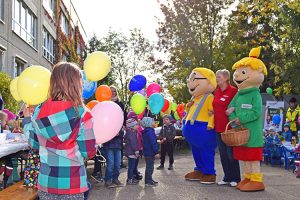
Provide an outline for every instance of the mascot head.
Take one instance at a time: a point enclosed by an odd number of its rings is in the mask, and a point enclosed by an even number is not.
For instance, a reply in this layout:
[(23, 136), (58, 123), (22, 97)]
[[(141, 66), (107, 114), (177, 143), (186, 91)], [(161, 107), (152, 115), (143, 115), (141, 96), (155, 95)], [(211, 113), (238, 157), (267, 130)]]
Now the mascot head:
[(187, 81), (187, 85), (189, 90), (189, 92), (193, 97), (197, 97), (208, 93), (212, 93), (215, 89), (217, 84), (216, 81), (216, 77), (214, 73), (214, 72), (209, 69), (205, 68), (195, 68), (191, 73)]
[(267, 70), (265, 64), (259, 59), (258, 58), (260, 54), (261, 47), (257, 47), (259, 48), (254, 48), (250, 51), (249, 56), (242, 59), (235, 63), (232, 68), (235, 71), (233, 75), (233, 80), (239, 89), (245, 89), (255, 87), (259, 87), (264, 80), (264, 75), (267, 75)]

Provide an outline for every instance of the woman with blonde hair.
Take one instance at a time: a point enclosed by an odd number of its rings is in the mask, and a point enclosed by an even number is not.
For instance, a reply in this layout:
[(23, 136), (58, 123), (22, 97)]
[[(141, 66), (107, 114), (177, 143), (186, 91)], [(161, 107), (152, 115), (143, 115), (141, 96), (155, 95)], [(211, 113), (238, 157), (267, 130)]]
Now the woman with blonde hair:
[(23, 121), (24, 127), (24, 132), (29, 132), (29, 141), (32, 148), (39, 150), (41, 166), (37, 184), (39, 199), (84, 199), (84, 192), (88, 191), (87, 175), (84, 163), (84, 159), (93, 158), (96, 152), (94, 135), (93, 130), (93, 121), (91, 113), (84, 107), (82, 99), (82, 81), (81, 74), (77, 65), (72, 63), (67, 63), (63, 62), (55, 65), (51, 76), (50, 83), (49, 99), (41, 105), (37, 107), (31, 117), (32, 111), (30, 107), (23, 110), (25, 117)]

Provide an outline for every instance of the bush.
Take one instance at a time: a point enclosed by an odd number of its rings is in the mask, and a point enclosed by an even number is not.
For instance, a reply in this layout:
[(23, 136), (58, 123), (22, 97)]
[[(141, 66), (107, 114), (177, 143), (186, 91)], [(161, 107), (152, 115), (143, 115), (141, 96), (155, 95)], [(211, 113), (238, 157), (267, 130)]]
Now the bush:
[(10, 76), (2, 72), (0, 72), (0, 93), (4, 102), (4, 108), (8, 109), (13, 112), (15, 113), (19, 110), (21, 106), (20, 105), (12, 96), (9, 88), (11, 80)]

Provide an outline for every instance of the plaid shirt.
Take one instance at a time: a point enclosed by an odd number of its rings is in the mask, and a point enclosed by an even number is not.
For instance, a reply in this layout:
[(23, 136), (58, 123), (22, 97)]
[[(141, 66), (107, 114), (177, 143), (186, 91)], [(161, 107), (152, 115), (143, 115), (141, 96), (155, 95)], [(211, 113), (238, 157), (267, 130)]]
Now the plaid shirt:
[(57, 194), (75, 194), (82, 193), (88, 190), (86, 168), (85, 170), (84, 159), (91, 158), (95, 155), (96, 152), (92, 117), (90, 113), (82, 107), (74, 108), (70, 102), (62, 102), (49, 100), (41, 106), (37, 107), (32, 118), (26, 118), (23, 120), (24, 126), (24, 133), (29, 134), (29, 141), (32, 148), (39, 150), (41, 164), (37, 187), (40, 190), (48, 193)]

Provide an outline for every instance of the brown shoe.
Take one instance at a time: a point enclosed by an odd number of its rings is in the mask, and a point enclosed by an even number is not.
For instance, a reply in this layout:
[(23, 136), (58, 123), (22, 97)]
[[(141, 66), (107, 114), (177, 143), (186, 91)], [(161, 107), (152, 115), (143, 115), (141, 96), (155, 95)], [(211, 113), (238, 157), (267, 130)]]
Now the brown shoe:
[(185, 175), (185, 179), (187, 180), (194, 181), (199, 181), (203, 175), (202, 172), (198, 171), (192, 171), (194, 172), (190, 172)]
[(200, 180), (201, 183), (204, 184), (214, 184), (216, 181), (216, 175), (203, 175)]
[(265, 186), (263, 182), (249, 181), (251, 182), (249, 182), (241, 187), (240, 190), (240, 191), (245, 192), (250, 192), (263, 191), (265, 190)]
[(240, 190), (241, 187), (250, 182), (250, 179), (244, 178), (246, 179), (244, 179), (237, 184), (236, 188)]

